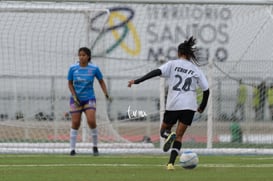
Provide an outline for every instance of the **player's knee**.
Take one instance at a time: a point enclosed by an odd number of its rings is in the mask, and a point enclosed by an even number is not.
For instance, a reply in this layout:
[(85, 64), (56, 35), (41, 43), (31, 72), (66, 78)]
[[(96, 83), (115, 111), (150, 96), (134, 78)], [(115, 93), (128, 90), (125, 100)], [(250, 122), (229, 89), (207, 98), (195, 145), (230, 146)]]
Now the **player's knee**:
[(167, 136), (165, 134), (165, 129), (161, 129), (160, 132), (160, 136), (163, 138), (167, 138)]

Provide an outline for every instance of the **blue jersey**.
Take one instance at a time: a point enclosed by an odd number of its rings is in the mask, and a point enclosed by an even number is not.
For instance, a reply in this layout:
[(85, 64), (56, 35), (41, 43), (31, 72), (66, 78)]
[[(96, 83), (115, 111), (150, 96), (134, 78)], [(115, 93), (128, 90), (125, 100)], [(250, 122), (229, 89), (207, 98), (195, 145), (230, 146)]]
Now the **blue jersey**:
[(73, 81), (73, 85), (77, 96), (79, 100), (83, 101), (95, 98), (95, 94), (93, 86), (95, 76), (98, 80), (100, 80), (104, 77), (103, 76), (98, 66), (89, 63), (86, 67), (81, 67), (78, 62), (75, 64), (71, 65), (69, 69), (67, 79), (71, 81)]

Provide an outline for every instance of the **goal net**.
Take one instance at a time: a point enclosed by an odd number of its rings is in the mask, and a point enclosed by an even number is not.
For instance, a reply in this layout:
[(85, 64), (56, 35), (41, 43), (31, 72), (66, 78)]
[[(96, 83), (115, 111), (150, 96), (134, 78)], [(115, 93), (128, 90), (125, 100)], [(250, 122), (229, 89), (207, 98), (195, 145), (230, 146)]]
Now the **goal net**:
[[(37, 153), (62, 153), (64, 152), (69, 153), (69, 134), (71, 122), (71, 117), (69, 113), (69, 99), (70, 93), (68, 89), (66, 76), (70, 65), (78, 60), (77, 51), (80, 47), (86, 46), (98, 52), (102, 52), (106, 42), (100, 41), (99, 45), (95, 45), (102, 33), (109, 17), (109, 10), (103, 8), (91, 7), (90, 4), (81, 4), (31, 3), (11, 3), (0, 2), (0, 12), (1, 16), (0, 21), (1, 31), (0, 40), (1, 44), (0, 57), (1, 66), (0, 69), (0, 82), (1, 86), (0, 95), (1, 104), (0, 109), (0, 152), (9, 153), (18, 153), (22, 152)], [(136, 148), (151, 147), (154, 145), (148, 144), (136, 143), (132, 145), (130, 140), (123, 136), (115, 130), (108, 117), (107, 110), (107, 104), (101, 90), (96, 86), (97, 98), (98, 120), (100, 149), (118, 148), (122, 149), (130, 147)], [(77, 148), (81, 153), (90, 152), (92, 147), (86, 122), (83, 118), (78, 141)], [(127, 143), (125, 147), (123, 143)]]

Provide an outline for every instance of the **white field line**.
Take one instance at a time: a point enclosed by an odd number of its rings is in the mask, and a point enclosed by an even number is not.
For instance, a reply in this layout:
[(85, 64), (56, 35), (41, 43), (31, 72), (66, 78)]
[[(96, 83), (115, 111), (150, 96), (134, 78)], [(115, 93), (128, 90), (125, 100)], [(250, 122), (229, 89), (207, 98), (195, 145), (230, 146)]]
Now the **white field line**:
[[(166, 165), (154, 164), (16, 164), (3, 164), (5, 165), (0, 165), (0, 168), (7, 167), (163, 167)], [(273, 164), (198, 164), (198, 167), (218, 168), (270, 168), (272, 167), (273, 169)], [(179, 168), (179, 165), (175, 165), (178, 166)]]
[(244, 160), (273, 160), (273, 157), (248, 157), (246, 158), (242, 157), (239, 159)]

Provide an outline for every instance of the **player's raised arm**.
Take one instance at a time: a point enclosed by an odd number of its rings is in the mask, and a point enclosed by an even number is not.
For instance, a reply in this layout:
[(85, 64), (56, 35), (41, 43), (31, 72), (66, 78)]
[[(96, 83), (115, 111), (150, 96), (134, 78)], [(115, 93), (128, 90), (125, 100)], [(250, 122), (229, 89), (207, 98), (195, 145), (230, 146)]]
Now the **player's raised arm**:
[(160, 69), (157, 69), (153, 70), (142, 77), (138, 79), (134, 80), (130, 80), (128, 83), (128, 87), (131, 87), (133, 83), (134, 84), (138, 84), (148, 79), (152, 78), (156, 76), (160, 76), (162, 73)]

